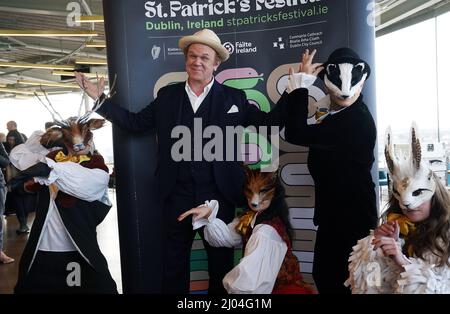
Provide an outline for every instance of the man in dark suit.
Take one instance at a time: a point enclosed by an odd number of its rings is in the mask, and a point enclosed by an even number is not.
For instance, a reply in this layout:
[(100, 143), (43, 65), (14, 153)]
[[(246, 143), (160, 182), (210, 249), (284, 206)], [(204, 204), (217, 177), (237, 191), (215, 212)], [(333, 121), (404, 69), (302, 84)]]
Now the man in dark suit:
[[(228, 59), (229, 54), (213, 31), (204, 29), (191, 36), (180, 38), (179, 45), (185, 53), (185, 63), (188, 80), (184, 83), (173, 84), (160, 89), (156, 99), (138, 113), (132, 113), (114, 104), (108, 99), (101, 106), (97, 112), (122, 128), (134, 132), (155, 131), (158, 141), (158, 156), (157, 177), (161, 201), (163, 205), (165, 238), (164, 248), (163, 293), (189, 293), (189, 267), (190, 251), (194, 235), (190, 220), (178, 222), (177, 217), (182, 213), (211, 199), (217, 199), (220, 204), (219, 218), (228, 223), (233, 219), (236, 206), (244, 204), (243, 189), (243, 170), (236, 159), (229, 161), (214, 160), (208, 163), (203, 156), (200, 160), (194, 157), (194, 141), (191, 135), (191, 159), (178, 160), (174, 155), (173, 146), (177, 141), (173, 136), (173, 131), (178, 125), (189, 129), (193, 135), (195, 122), (201, 121), (203, 129), (209, 126), (219, 127), (225, 135), (225, 127), (272, 125), (283, 126), (287, 110), (282, 97), (277, 106), (269, 113), (262, 112), (248, 102), (243, 91), (222, 85), (215, 81), (213, 74), (222, 62)], [(225, 293), (221, 280), (233, 266), (233, 250), (228, 248), (212, 248), (204, 241), (209, 263), (209, 293)], [(86, 80), (81, 73), (77, 73), (76, 79), (88, 95), (94, 99), (102, 98), (103, 80), (98, 85)], [(224, 155), (223, 160), (227, 159), (227, 145), (223, 143)], [(206, 142), (203, 138), (202, 149)]]

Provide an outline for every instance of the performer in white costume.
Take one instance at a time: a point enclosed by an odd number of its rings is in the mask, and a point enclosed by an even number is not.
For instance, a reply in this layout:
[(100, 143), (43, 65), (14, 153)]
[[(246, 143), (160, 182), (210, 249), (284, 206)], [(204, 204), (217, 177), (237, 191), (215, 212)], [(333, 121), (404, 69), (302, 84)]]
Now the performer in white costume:
[(367, 237), (358, 241), (350, 257), (349, 271), (350, 275), (345, 284), (350, 285), (353, 293), (414, 293), (419, 294), (450, 293), (450, 262), (449, 258), (450, 234), (450, 197), (444, 186), (421, 158), (421, 150), (416, 128), (414, 124), (411, 130), (411, 152), (409, 156), (394, 157), (391, 133), (387, 132), (385, 152), (387, 164), (391, 179), (390, 185), (391, 197), (388, 208), (383, 216), (385, 222)]

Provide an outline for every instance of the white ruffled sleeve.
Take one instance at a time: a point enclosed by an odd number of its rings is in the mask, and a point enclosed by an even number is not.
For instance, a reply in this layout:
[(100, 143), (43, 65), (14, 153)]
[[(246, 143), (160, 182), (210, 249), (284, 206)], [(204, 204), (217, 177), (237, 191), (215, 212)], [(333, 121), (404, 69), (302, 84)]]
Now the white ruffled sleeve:
[(212, 211), (208, 218), (198, 218), (197, 215), (193, 215), (192, 221), (193, 229), (195, 230), (204, 226), (204, 238), (211, 246), (216, 247), (230, 247), (230, 248), (239, 246), (242, 242), (242, 236), (235, 231), (235, 227), (240, 220), (236, 217), (231, 223), (227, 225), (220, 218), (216, 218), (219, 208), (219, 204), (217, 200), (212, 200), (210, 201), (206, 201), (205, 205), (211, 208)]
[(294, 90), (300, 88), (307, 88), (311, 86), (315, 81), (317, 77), (314, 75), (308, 74), (301, 72), (299, 73), (290, 74), (288, 78), (288, 81), (286, 89), (287, 92), (290, 93)]
[(232, 222), (227, 225), (222, 220), (218, 218), (213, 218), (211, 222), (207, 224), (204, 230), (204, 235), (205, 239), (211, 246), (216, 247), (227, 247), (231, 248), (240, 246), (242, 243), (242, 236), (236, 232), (235, 228), (239, 221), (236, 217)]
[(48, 178), (36, 177), (35, 181), (41, 184), (49, 185), (55, 183), (58, 189), (70, 195), (89, 202), (99, 200), (103, 200), (107, 194), (109, 178), (109, 174), (103, 170), (97, 168), (91, 169), (82, 166), (77, 163), (69, 162), (62, 162), (58, 163), (48, 158), (46, 158), (47, 165), (52, 169)]
[(404, 266), (404, 272), (401, 273), (398, 283), (397, 293), (416, 294), (450, 294), (450, 268), (446, 265), (440, 267), (435, 265), (437, 262), (437, 258), (430, 253), (426, 253), (425, 258), (426, 259), (410, 258), (411, 263)]
[(198, 215), (196, 214), (193, 215), (192, 220), (193, 230), (196, 230), (206, 225), (216, 219), (219, 207), (219, 204), (217, 200), (213, 200), (209, 201), (205, 201), (204, 207), (205, 206), (206, 206), (212, 209), (211, 213), (208, 218), (198, 218)]
[(381, 249), (374, 251), (373, 248), (372, 241), (374, 237), (372, 232), (372, 234), (358, 241), (354, 247), (349, 259), (349, 277), (344, 284), (351, 287), (352, 294), (373, 294), (394, 293), (397, 286), (397, 280), (402, 270), (402, 268), (398, 265), (389, 257), (385, 257)]
[(271, 293), (287, 250), (286, 244), (272, 226), (261, 224), (256, 226), (245, 248), (244, 256), (238, 265), (234, 268), (224, 277), (223, 282), (224, 286), (228, 293), (233, 294), (269, 294)]

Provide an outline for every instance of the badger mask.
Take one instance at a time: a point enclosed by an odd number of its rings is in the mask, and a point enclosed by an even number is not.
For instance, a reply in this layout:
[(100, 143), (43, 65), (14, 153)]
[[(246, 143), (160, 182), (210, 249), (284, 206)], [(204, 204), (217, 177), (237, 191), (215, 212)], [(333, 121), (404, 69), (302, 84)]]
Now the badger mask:
[(393, 148), (391, 132), (389, 127), (386, 133), (385, 152), (386, 161), (391, 178), (390, 184), (390, 188), (394, 196), (398, 201), (401, 209), (413, 209), (418, 207), (425, 202), (431, 199), (434, 194), (436, 187), (435, 179), (432, 172), (421, 159), (421, 147), (417, 132), (417, 127), (413, 124), (411, 129), (410, 150), (409, 154), (396, 157)]
[(325, 66), (324, 82), (329, 92), (341, 99), (345, 99), (353, 97), (362, 87), (370, 71), (367, 65), (363, 61), (358, 63), (330, 63)]

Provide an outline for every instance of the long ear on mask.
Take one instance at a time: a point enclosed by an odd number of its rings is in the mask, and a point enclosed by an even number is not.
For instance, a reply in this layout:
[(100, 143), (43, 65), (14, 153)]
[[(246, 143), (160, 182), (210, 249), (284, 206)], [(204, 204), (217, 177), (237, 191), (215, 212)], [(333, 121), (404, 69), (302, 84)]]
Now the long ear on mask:
[(421, 147), (417, 129), (417, 126), (415, 122), (412, 123), (411, 132), (411, 159), (413, 165), (416, 170), (420, 168), (421, 158)]
[(276, 171), (272, 172), (272, 178), (273, 180), (277, 180), (280, 174), (279, 175), (279, 170), (274, 170)]
[(386, 131), (385, 140), (385, 152), (384, 150), (386, 162), (390, 175), (394, 173), (394, 165), (395, 165), (394, 161), (392, 137), (391, 127), (389, 126)]
[(100, 128), (103, 127), (106, 122), (106, 120), (104, 119), (92, 119), (88, 121), (88, 125), (90, 130), (95, 130)]
[(246, 177), (248, 177), (252, 174), (252, 170), (248, 165), (243, 162), (242, 162), (237, 163), (241, 166), (244, 171)]
[(59, 140), (63, 137), (62, 129), (58, 127), (53, 127), (48, 130), (41, 136), (40, 143), (43, 146), (47, 148), (51, 147), (53, 143), (54, 143)]

